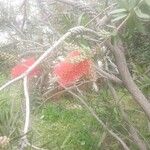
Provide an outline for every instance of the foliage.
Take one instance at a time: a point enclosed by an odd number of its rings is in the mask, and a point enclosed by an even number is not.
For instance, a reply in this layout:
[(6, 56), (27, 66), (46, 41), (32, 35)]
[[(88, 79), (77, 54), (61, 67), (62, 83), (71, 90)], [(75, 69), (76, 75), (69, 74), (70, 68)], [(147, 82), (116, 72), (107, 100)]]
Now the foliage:
[(135, 27), (138, 31), (142, 32), (146, 31), (144, 30), (144, 26), (142, 22), (140, 21), (146, 22), (150, 21), (150, 12), (149, 3), (148, 5), (147, 1), (143, 0), (119, 0), (118, 2), (117, 0), (118, 6), (118, 8), (112, 11), (111, 14), (113, 15), (114, 19), (111, 21), (116, 22), (123, 19), (127, 18), (127, 22), (128, 28), (131, 32)]

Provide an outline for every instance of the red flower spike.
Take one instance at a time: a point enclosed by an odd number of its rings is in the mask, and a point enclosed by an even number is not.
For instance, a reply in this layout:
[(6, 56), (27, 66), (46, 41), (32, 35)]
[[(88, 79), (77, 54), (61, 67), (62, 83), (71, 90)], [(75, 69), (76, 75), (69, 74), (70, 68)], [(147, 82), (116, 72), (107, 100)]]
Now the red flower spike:
[(58, 83), (62, 86), (68, 86), (74, 83), (83, 76), (88, 74), (90, 73), (90, 69), (91, 67), (92, 61), (87, 59), (79, 62), (73, 63), (68, 62), (67, 60), (68, 58), (71, 59), (76, 57), (74, 56), (79, 56), (81, 55), (80, 51), (73, 51), (71, 52), (70, 52), (66, 58), (66, 60), (61, 62), (55, 66), (54, 67), (54, 72), (53, 72), (56, 77), (58, 77)]
[[(25, 72), (28, 68), (34, 64), (36, 60), (35, 59), (34, 57), (29, 57), (31, 58), (23, 59), (20, 64), (18, 64), (14, 67), (13, 67), (11, 71), (11, 75), (14, 79), (15, 78), (19, 76)], [(29, 72), (29, 76), (30, 78), (36, 76), (40, 74), (41, 72), (39, 68), (36, 68), (32, 70), (30, 74)]]

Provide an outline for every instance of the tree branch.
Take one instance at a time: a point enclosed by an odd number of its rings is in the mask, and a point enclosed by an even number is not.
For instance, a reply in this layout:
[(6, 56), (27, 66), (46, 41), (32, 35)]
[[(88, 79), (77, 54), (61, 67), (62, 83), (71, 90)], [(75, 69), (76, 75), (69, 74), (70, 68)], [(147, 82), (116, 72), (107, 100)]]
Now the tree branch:
[[(126, 114), (123, 109), (119, 104), (119, 110), (120, 110), (123, 117), (125, 121), (126, 121), (129, 128), (129, 131), (135, 143), (136, 143), (140, 150), (147, 150), (147, 147), (143, 140), (140, 138), (137, 130), (131, 123), (128, 118), (127, 114)], [(119, 99), (116, 92), (114, 88), (108, 80), (108, 86), (112, 94), (112, 95), (116, 102), (120, 101), (119, 100)]]
[(99, 68), (95, 66), (95, 68), (96, 68), (99, 75), (107, 79), (117, 83), (120, 84), (124, 83), (119, 79), (119, 78), (112, 74), (110, 74)]
[(130, 92), (134, 100), (141, 106), (148, 118), (150, 121), (150, 104), (149, 102), (140, 90), (136, 84), (133, 80), (128, 68), (126, 61), (125, 54), (124, 56), (124, 51), (125, 51), (122, 45), (121, 41), (118, 41), (118, 42), (114, 44), (114, 46), (109, 42), (107, 43), (109, 46), (115, 57), (117, 67), (118, 67), (119, 72), (121, 76), (121, 78), (128, 91)]
[(30, 101), (29, 97), (28, 86), (27, 81), (28, 83), (27, 79), (28, 81), (27, 77), (28, 76), (24, 77), (24, 84), (23, 82), (24, 86), (24, 93), (26, 104), (26, 110), (25, 123), (23, 133), (24, 134), (26, 135), (28, 131), (30, 119)]

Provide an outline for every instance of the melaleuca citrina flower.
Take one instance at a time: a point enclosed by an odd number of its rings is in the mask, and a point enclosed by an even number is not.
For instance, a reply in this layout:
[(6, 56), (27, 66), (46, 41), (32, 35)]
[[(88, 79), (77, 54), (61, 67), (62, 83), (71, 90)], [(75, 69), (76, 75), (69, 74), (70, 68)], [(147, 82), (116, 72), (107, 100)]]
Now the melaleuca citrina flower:
[[(15, 78), (19, 76), (25, 72), (30, 66), (32, 66), (35, 62), (36, 61), (34, 57), (29, 57), (31, 58), (22, 59), (20, 63), (13, 67), (11, 71), (11, 75), (14, 79)], [(28, 76), (31, 78), (32, 77), (39, 75), (40, 73), (41, 72), (39, 68), (36, 68), (34, 69), (30, 72)]]
[(70, 52), (67, 56), (64, 61), (62, 61), (54, 66), (54, 68), (53, 72), (55, 77), (57, 77), (57, 79), (58, 83), (62, 86), (69, 86), (73, 84), (78, 80), (85, 75), (86, 75), (90, 74), (90, 70), (92, 63), (92, 61), (81, 54), (81, 52), (77, 50)]

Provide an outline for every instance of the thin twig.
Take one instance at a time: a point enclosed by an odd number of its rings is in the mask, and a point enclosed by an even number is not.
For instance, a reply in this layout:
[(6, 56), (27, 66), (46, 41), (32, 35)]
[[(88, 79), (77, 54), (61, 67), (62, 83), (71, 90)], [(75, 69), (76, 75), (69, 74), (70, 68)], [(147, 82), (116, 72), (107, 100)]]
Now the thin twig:
[(20, 150), (23, 150), (27, 145), (27, 135), (29, 127), (30, 117), (30, 102), (28, 88), (28, 79), (26, 75), (23, 79), (24, 94), (25, 98), (25, 121), (23, 131), (23, 136), (21, 137), (20, 146)]
[(19, 80), (23, 78), (24, 76), (24, 74), (22, 74), (22, 75), (15, 78), (9, 81), (5, 84), (0, 87), (0, 91), (1, 91), (10, 85)]
[(120, 24), (117, 28), (116, 30), (117, 32), (122, 28), (129, 18), (130, 17), (130, 13)]
[(119, 79), (119, 78), (112, 74), (110, 74), (103, 70), (95, 66), (94, 66), (96, 69), (99, 75), (109, 80), (111, 80), (119, 84), (122, 84), (123, 83), (122, 80)]
[(24, 93), (26, 105), (26, 109), (25, 113), (26, 111), (25, 121), (23, 133), (24, 134), (26, 135), (28, 131), (29, 127), (30, 119), (30, 102), (28, 88), (28, 82), (27, 84), (28, 80), (26, 75), (23, 80), (24, 80), (23, 85), (24, 83)]
[[(129, 128), (130, 133), (134, 141), (137, 145), (139, 148), (139, 149), (143, 150), (147, 150), (147, 146), (144, 142), (140, 137), (137, 130), (131, 123), (129, 120), (127, 115), (123, 109), (122, 106), (119, 105), (119, 108), (123, 117), (127, 123), (127, 124)], [(116, 91), (110, 82), (108, 80), (108, 86), (112, 94), (112, 95), (116, 102), (120, 101), (119, 100), (118, 96), (117, 95)]]
[[(74, 96), (74, 97), (78, 98), (81, 102), (89, 111), (94, 117), (103, 127), (104, 129), (108, 131), (108, 133), (109, 133), (118, 141), (119, 141), (125, 150), (130, 150), (128, 146), (126, 144), (118, 135), (108, 128), (106, 124), (99, 118), (95, 112), (85, 101), (85, 100), (73, 92), (69, 90), (66, 90)], [(63, 88), (68, 89), (66, 87)]]
[[(102, 14), (104, 13), (110, 8), (116, 5), (116, 3), (109, 6), (103, 10), (101, 10), (103, 11), (98, 14), (88, 22), (85, 26), (86, 27), (92, 22), (96, 19)], [(101, 25), (100, 23), (99, 26), (103, 25), (105, 23), (102, 23), (102, 19), (103, 21), (105, 16), (106, 17), (105, 15), (100, 21), (101, 21)]]
[(23, 149), (28, 145), (37, 150), (46, 150), (41, 148), (40, 148), (33, 145), (29, 143), (27, 138), (27, 134), (29, 130), (30, 118), (30, 102), (28, 88), (28, 79), (26, 75), (23, 79), (24, 90), (25, 102), (25, 121), (23, 131), (23, 135), (21, 139), (21, 149)]

